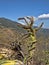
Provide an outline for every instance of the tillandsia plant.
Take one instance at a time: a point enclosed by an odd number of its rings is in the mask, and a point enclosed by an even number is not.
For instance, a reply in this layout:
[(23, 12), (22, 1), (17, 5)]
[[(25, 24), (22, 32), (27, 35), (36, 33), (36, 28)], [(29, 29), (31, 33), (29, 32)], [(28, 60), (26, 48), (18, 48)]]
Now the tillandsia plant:
[[(34, 29), (33, 27), (34, 21), (34, 17), (30, 16), (32, 17), (25, 16), (27, 17), (18, 18), (18, 20), (24, 20), (25, 21), (27, 25), (22, 25), (21, 23), (21, 27), (27, 30), (28, 33), (23, 35), (22, 37), (25, 37), (22, 39), (25, 39), (29, 37), (32, 39), (32, 43), (30, 43), (30, 46), (28, 43), (28, 52), (29, 56), (28, 57), (24, 57), (24, 63), (25, 63), (32, 58), (36, 47), (36, 45), (35, 45), (37, 41), (36, 38), (36, 31), (38, 31), (43, 25), (43, 21), (39, 27)], [(30, 20), (28, 23), (27, 19)]]
[(22, 62), (18, 60), (0, 60), (0, 65), (24, 65), (23, 62)]

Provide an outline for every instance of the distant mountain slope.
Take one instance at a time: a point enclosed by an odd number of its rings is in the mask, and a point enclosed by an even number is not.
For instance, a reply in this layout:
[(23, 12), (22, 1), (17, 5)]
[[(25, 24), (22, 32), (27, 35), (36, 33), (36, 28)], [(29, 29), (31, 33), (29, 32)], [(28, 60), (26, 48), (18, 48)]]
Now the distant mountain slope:
[[(5, 27), (5, 28), (13, 28), (16, 29), (17, 31), (20, 31), (19, 33), (23, 31), (26, 32), (24, 30), (22, 30), (21, 25), (20, 23), (17, 23), (17, 22), (5, 18), (0, 18), (0, 26)], [(18, 25), (20, 25), (18, 26)], [(20, 27), (19, 26), (20, 26)], [(22, 31), (21, 30), (22, 30)]]
[(0, 18), (0, 25), (7, 27), (16, 27), (16, 23), (15, 25), (16, 22), (10, 20), (5, 18)]
[[(18, 23), (5, 18), (0, 18), (0, 31), (1, 29), (0, 34), (1, 36), (1, 30), (4, 34), (5, 31), (6, 34), (6, 31), (8, 36), (9, 33), (10, 35), (12, 31), (13, 34), (14, 35), (13, 31), (14, 32), (18, 32), (19, 35), (20, 33), (20, 35), (25, 33), (26, 32), (22, 27), (21, 29), (21, 24)], [(49, 29), (42, 29), (42, 28), (35, 34), (37, 35), (37, 39), (41, 38), (42, 37), (45, 39), (49, 38)], [(11, 32), (7, 32), (8, 30)], [(3, 33), (2, 37), (3, 35), (4, 35)], [(19, 25), (19, 26), (18, 27), (18, 25)], [(2, 29), (2, 27), (3, 27), (3, 28)], [(4, 29), (5, 29), (6, 30), (4, 30)], [(5, 37), (3, 37), (3, 38), (4, 38)]]

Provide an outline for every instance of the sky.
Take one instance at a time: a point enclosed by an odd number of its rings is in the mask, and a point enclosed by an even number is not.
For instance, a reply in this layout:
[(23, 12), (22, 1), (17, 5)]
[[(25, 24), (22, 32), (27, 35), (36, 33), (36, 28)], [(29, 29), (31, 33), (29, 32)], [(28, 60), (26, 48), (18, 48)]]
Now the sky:
[(43, 22), (44, 22), (43, 28), (44, 27), (45, 28), (49, 28), (49, 0), (0, 0), (0, 17), (4, 17), (12, 20), (15, 21), (19, 22), (17, 19), (20, 17), (31, 16), (33, 16), (37, 19), (39, 19), (35, 21), (34, 25), (38, 25), (37, 26)]

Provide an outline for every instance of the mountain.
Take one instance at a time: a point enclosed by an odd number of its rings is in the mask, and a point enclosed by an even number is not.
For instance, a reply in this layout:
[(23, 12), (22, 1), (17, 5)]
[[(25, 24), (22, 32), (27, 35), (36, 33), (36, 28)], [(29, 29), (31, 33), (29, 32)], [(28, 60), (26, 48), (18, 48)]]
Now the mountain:
[(13, 23), (15, 22), (8, 19), (4, 18), (0, 18), (0, 25), (7, 27), (16, 27), (15, 23)]
[[(24, 53), (27, 53), (27, 50), (26, 49), (28, 48), (26, 46), (28, 45), (26, 43), (28, 43), (30, 40), (27, 41), (27, 39), (24, 39), (22, 40), (22, 35), (28, 32), (21, 27), (21, 24), (14, 21), (5, 18), (0, 18), (0, 44), (7, 44), (9, 46), (11, 43), (15, 42), (17, 40), (19, 42), (21, 41), (22, 44), (22, 48)], [(49, 29), (43, 29), (42, 27), (41, 29), (36, 33), (36, 38), (37, 38), (37, 45), (36, 46), (37, 46), (36, 50), (38, 50), (35, 52), (35, 61), (39, 62), (41, 59), (43, 60), (43, 59), (45, 59), (45, 56), (46, 54), (44, 54), (45, 53), (45, 51), (49, 51)], [(36, 58), (38, 58), (36, 59)], [(36, 28), (36, 27), (35, 27)], [(38, 60), (37, 59), (38, 59)]]

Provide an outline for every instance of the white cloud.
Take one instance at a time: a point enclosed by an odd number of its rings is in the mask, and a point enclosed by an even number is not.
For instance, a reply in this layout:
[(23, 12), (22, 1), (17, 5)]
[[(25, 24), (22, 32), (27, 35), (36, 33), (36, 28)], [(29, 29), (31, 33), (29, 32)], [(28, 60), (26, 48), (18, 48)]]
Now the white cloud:
[(49, 20), (49, 14), (41, 14), (43, 15), (39, 15), (38, 18), (39, 19), (47, 19), (48, 18)]

